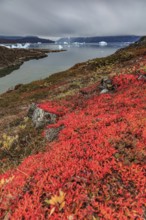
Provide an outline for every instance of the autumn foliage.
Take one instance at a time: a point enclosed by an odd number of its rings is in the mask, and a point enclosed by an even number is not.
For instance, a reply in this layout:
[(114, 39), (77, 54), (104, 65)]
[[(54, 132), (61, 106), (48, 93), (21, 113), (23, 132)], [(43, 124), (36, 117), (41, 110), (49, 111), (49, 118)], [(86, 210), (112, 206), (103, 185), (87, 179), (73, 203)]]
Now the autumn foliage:
[(141, 220), (146, 218), (146, 209), (144, 205), (146, 201), (145, 157), (146, 135), (146, 80), (142, 78), (139, 80), (137, 75), (127, 74), (116, 76), (112, 79), (116, 89), (110, 93), (100, 95), (99, 92), (92, 88), (90, 93), (88, 88), (89, 95), (80, 94), (57, 103), (53, 102), (42, 103), (38, 106), (46, 111), (54, 113), (58, 115), (58, 120), (56, 124), (50, 126), (57, 127), (64, 124), (64, 128), (60, 132), (58, 139), (50, 143), (46, 147), (46, 152), (31, 156), (27, 158), (15, 169), (7, 172), (0, 176), (0, 219), (4, 218), (14, 220), (24, 219), (41, 220), (46, 219), (59, 220), (75, 220), (79, 219), (98, 220)]

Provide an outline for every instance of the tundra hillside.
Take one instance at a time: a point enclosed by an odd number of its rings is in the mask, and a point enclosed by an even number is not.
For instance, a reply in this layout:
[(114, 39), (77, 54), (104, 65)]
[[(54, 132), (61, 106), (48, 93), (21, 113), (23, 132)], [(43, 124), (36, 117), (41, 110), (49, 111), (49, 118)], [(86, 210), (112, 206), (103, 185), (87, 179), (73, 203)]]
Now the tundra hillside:
[(26, 85), (22, 85), (15, 89), (0, 96), (0, 171), (0, 219), (58, 219), (69, 220), (85, 219), (94, 220), (122, 220), (135, 219), (142, 220), (146, 219), (146, 197), (145, 164), (146, 154), (145, 150), (146, 142), (146, 37), (143, 37), (140, 41), (124, 49), (121, 49), (114, 54), (108, 57), (91, 60), (78, 64), (66, 71), (52, 75), (44, 80), (34, 82)]

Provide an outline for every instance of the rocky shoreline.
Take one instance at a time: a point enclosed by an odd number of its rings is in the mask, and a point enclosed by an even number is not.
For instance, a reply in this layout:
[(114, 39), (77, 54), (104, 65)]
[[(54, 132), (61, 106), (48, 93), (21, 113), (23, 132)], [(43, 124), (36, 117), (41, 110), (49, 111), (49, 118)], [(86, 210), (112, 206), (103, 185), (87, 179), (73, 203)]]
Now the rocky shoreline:
[(14, 70), (17, 69), (19, 69), (22, 64), (26, 61), (33, 59), (40, 59), (46, 57), (48, 53), (57, 52), (61, 52), (65, 50), (58, 50), (40, 49), (11, 49), (1, 46), (0, 47), (0, 77), (2, 77), (9, 74)]

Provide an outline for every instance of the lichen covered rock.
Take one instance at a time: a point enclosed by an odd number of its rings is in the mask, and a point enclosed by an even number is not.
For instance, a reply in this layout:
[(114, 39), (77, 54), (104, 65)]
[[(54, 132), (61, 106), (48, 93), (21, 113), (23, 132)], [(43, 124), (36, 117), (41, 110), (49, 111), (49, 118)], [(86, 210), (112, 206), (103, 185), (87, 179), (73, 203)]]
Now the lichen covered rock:
[(45, 125), (55, 123), (56, 121), (56, 115), (52, 113), (47, 112), (42, 109), (38, 107), (37, 106), (37, 105), (33, 103), (29, 108), (27, 116), (31, 118), (33, 123), (36, 128), (43, 128)]

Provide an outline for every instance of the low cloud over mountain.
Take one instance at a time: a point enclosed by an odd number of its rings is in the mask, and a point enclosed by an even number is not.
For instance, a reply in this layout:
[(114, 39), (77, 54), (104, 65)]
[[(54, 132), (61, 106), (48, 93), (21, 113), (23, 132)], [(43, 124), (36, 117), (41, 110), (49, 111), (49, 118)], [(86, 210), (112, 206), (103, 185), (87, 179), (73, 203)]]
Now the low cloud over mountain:
[(144, 0), (102, 0), (57, 0), (0, 0), (0, 35), (36, 35), (52, 37), (75, 36), (119, 35), (123, 34), (127, 34), (144, 35), (146, 32), (146, 24), (145, 26), (146, 15), (145, 11), (146, 7), (146, 1)]

